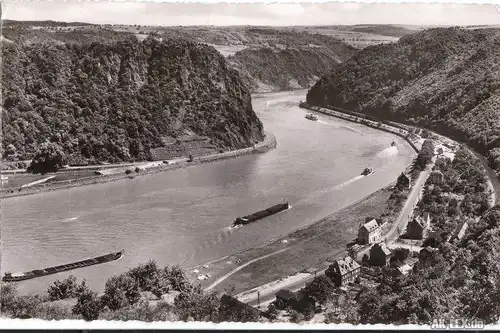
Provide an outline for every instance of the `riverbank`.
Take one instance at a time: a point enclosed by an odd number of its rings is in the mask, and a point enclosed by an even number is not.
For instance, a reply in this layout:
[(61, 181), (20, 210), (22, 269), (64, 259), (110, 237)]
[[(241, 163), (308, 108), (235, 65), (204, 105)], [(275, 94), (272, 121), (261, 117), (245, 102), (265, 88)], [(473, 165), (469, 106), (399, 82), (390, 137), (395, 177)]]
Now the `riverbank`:
[(370, 127), (390, 133), (398, 136), (404, 139), (415, 151), (417, 153), (419, 152), (419, 148), (417, 146), (418, 143), (411, 140), (409, 136), (410, 132), (406, 129), (398, 124), (379, 121), (374, 120), (353, 112), (341, 111), (308, 105), (307, 103), (303, 102), (299, 104), (299, 106), (306, 109), (338, 118), (352, 122), (360, 123), (366, 126)]
[[(26, 187), (6, 188), (0, 189), (0, 198), (5, 198), (22, 196), (82, 186), (109, 182), (149, 175), (161, 172), (183, 168), (191, 166), (203, 164), (253, 154), (263, 153), (277, 147), (277, 141), (275, 137), (272, 133), (265, 133), (264, 140), (251, 147), (220, 153), (202, 156), (193, 157), (191, 162), (187, 158), (175, 161), (175, 163), (158, 165), (150, 168), (140, 170), (137, 172), (126, 173), (124, 169), (123, 172), (116, 174), (109, 174), (87, 177), (76, 179), (71, 179), (40, 184), (32, 187)], [(145, 162), (141, 164), (154, 163), (152, 162)]]
[[(235, 254), (196, 268), (195, 273), (203, 272), (204, 276), (211, 276), (208, 280), (200, 282), (209, 289), (215, 289), (219, 291), (230, 289), (234, 292), (240, 293), (262, 285), (301, 273), (314, 274), (323, 270), (329, 266), (332, 261), (346, 254), (346, 246), (350, 241), (355, 239), (358, 226), (363, 217), (372, 216), (380, 216), (387, 203), (390, 196), (389, 186), (318, 221), (307, 227), (289, 234), (277, 240), (257, 248), (251, 249)], [(343, 114), (338, 111), (305, 107), (311, 110), (346, 120), (359, 123), (403, 137), (412, 147), (415, 151), (419, 151), (416, 145), (421, 145), (423, 139), (412, 141), (409, 136), (414, 128), (396, 124), (385, 124), (368, 119), (361, 119), (350, 114)], [(449, 138), (430, 132), (439, 143), (439, 147), (443, 148), (445, 156), (452, 155), (459, 143)], [(488, 174), (488, 185), (490, 192), (490, 206), (494, 204), (497, 199), (494, 187)], [(480, 158), (475, 152), (469, 149), (476, 157)], [(421, 197), (417, 194), (416, 201)], [(209, 285), (209, 281), (216, 281)], [(412, 208), (413, 204), (407, 206)]]
[[(411, 130), (416, 130), (420, 131), (424, 130), (423, 128), (397, 123), (390, 121), (381, 120), (351, 111), (338, 108), (333, 109), (308, 105), (306, 102), (301, 102), (300, 107), (313, 111), (356, 123), (360, 123), (366, 126), (385, 131), (401, 137), (407, 141), (418, 154), (418, 147), (419, 143), (411, 140), (409, 135)], [(498, 194), (500, 191), (500, 180), (496, 176), (496, 172), (489, 167), (487, 159), (482, 155), (471, 148), (466, 144), (426, 129), (433, 136), (437, 138), (443, 146), (456, 146), (461, 145), (465, 147), (468, 151), (479, 159), (487, 176), (487, 183), (490, 194), (490, 206), (500, 203), (500, 198)]]
[(209, 275), (209, 280), (197, 280), (203, 287), (222, 292), (226, 289), (234, 287), (234, 292), (239, 293), (284, 277), (300, 273), (313, 273), (328, 267), (333, 261), (347, 253), (346, 245), (356, 239), (360, 221), (369, 216), (379, 216), (384, 212), (387, 202), (392, 192), (393, 183), (357, 201), (346, 206), (306, 227), (301, 228), (260, 246), (248, 249), (187, 270), (190, 277), (195, 282), (199, 276)]

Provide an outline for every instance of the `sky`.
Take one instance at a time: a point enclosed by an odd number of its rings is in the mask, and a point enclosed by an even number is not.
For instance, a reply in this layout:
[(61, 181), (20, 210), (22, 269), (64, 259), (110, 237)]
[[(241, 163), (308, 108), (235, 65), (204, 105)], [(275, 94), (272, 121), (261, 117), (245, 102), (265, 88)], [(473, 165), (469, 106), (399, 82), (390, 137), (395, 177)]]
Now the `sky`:
[(168, 3), (156, 1), (147, 2), (131, 1), (108, 1), (40, 0), (4, 0), (2, 15), (3, 19), (24, 20), (36, 20), (73, 21), (104, 24), (157, 25), (161, 26), (194, 25), (214, 25), (218, 26), (235, 25), (333, 25), (378, 24), (431, 25), (500, 25), (500, 5), (484, 4), (434, 3), (424, 0), (417, 3), (362, 3), (358, 2), (344, 3), (340, 2), (288, 3), (217, 3), (213, 0), (203, 3)]

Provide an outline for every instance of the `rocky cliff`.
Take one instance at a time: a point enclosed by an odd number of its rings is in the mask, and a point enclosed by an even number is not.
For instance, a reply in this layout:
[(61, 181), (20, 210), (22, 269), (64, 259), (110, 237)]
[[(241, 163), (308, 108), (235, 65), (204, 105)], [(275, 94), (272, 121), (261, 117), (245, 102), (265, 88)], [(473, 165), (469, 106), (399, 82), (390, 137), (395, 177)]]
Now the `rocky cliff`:
[(134, 39), (87, 43), (58, 43), (50, 42), (24, 43), (20, 41), (3, 43), (3, 156), (29, 158), (40, 144), (48, 140), (58, 143), (73, 160), (104, 160), (113, 162), (151, 159), (151, 150), (184, 141), (188, 137), (203, 138), (200, 142), (219, 151), (250, 146), (263, 138), (263, 126), (252, 109), (250, 93), (235, 70), (229, 68), (224, 58), (212, 47), (181, 40), (159, 40), (149, 38), (141, 42)]
[(438, 28), (424, 31), (403, 37), (397, 43), (367, 47), (345, 62), (334, 68), (331, 73), (321, 78), (310, 90), (307, 95), (307, 102), (314, 105), (329, 105), (353, 110), (381, 118), (390, 119), (429, 128), (441, 133), (469, 143), (488, 157), (495, 168), (500, 171), (500, 30), (496, 29), (471, 30), (455, 28)]

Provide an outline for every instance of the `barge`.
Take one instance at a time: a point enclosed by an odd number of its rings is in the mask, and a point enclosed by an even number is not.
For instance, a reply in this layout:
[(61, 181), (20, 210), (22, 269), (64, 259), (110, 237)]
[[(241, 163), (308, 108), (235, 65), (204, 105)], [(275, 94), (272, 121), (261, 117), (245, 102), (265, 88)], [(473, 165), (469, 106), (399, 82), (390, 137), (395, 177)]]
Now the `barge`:
[(124, 254), (124, 250), (121, 251), (104, 255), (97, 257), (75, 262), (67, 264), (40, 269), (30, 271), (26, 272), (12, 273), (6, 273), (2, 279), (2, 281), (7, 282), (16, 282), (35, 278), (67, 271), (71, 270), (95, 265), (113, 261), (120, 259)]
[(262, 219), (271, 215), (276, 214), (287, 209), (290, 207), (287, 201), (284, 203), (275, 205), (271, 207), (261, 211), (259, 211), (250, 215), (245, 216), (236, 218), (234, 222), (234, 226), (239, 225), (243, 225)]

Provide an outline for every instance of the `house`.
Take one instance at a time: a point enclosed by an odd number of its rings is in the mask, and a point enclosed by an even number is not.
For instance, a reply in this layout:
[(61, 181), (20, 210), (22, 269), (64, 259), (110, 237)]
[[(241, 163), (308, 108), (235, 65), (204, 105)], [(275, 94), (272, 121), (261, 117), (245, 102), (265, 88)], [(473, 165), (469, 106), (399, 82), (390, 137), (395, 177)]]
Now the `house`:
[(358, 243), (363, 244), (369, 244), (374, 243), (379, 241), (381, 237), (381, 229), (379, 224), (377, 220), (375, 219), (371, 219), (370, 221), (363, 224), (362, 224), (358, 230)]
[(361, 266), (355, 261), (351, 257), (347, 256), (342, 259), (337, 260), (325, 271), (325, 275), (333, 280), (336, 286), (343, 286), (354, 281), (360, 274)]
[(384, 242), (374, 244), (370, 250), (370, 264), (376, 266), (388, 266), (391, 255), (391, 252), (387, 247), (386, 243)]
[(453, 238), (454, 239), (461, 240), (465, 234), (468, 227), (468, 225), (467, 221), (464, 221), (456, 228), (452, 236)]
[(396, 186), (402, 188), (410, 188), (411, 186), (411, 179), (410, 175), (406, 174), (403, 171), (398, 178)]
[(444, 177), (443, 173), (439, 170), (434, 170), (430, 173), (429, 178), (430, 182), (433, 184), (442, 184), (444, 179)]
[(414, 218), (408, 223), (406, 233), (406, 237), (412, 239), (423, 239), (424, 233), (424, 231), (428, 228), (430, 221), (430, 216), (428, 213), (424, 213), (423, 216), (424, 217), (418, 216)]

